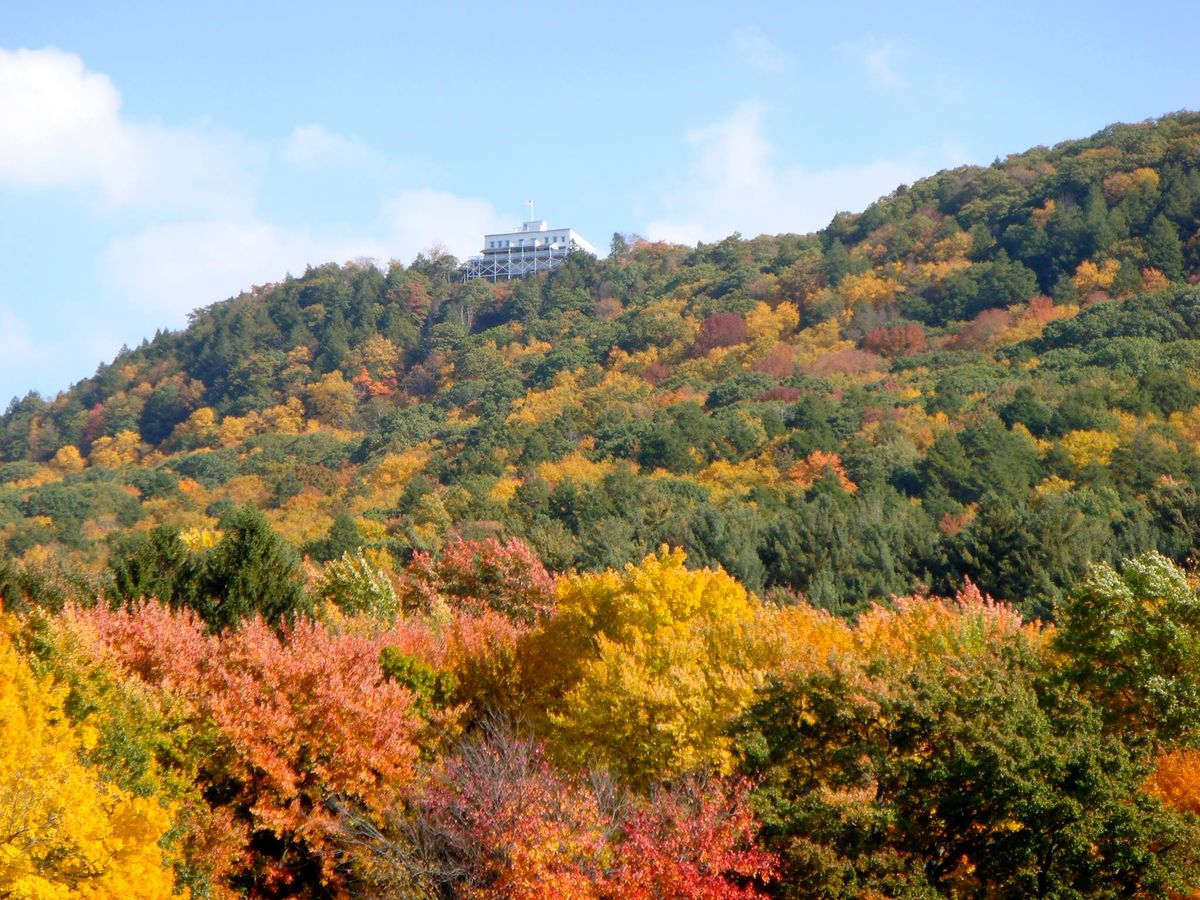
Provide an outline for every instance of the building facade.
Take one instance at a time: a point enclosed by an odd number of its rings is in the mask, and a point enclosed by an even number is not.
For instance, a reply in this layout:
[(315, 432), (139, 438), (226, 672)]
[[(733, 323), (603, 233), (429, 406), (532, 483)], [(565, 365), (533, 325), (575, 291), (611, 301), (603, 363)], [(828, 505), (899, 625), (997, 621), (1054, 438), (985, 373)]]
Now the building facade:
[(550, 229), (542, 219), (523, 223), (518, 231), (485, 235), (482, 254), (466, 261), (462, 268), (464, 280), (482, 278), (492, 281), (507, 280), (550, 270), (563, 264), (571, 253), (586, 252), (596, 256), (595, 248), (571, 228)]

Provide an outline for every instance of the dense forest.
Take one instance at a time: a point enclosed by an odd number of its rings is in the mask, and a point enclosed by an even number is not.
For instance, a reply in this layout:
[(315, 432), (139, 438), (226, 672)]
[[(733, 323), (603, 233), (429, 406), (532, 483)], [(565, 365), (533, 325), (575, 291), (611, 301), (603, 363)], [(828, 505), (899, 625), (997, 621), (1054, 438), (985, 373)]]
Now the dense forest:
[(1200, 890), (1200, 600), (1192, 567), (1200, 549), (1200, 114), (1182, 113), (926, 178), (812, 234), (732, 238), (691, 248), (614, 235), (607, 259), (578, 255), (547, 276), (497, 284), (459, 279), (456, 259), (432, 251), (407, 265), (328, 264), (194, 312), (186, 330), (160, 333), (56, 397), (14, 399), (0, 426), (0, 896), (732, 897), (1165, 896)]

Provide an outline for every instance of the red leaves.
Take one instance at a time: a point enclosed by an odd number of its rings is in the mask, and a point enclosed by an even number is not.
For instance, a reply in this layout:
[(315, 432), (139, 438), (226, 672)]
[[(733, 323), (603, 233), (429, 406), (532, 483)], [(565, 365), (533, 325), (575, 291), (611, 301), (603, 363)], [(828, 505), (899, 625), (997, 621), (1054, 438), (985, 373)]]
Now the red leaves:
[(462, 873), (463, 895), (481, 898), (590, 898), (620, 900), (717, 900), (761, 898), (760, 885), (776, 876), (777, 857), (752, 846), (758, 828), (748, 802), (748, 784), (696, 779), (656, 793), (648, 800), (626, 797), (606, 779), (570, 777), (552, 769), (539, 744), (514, 737), (503, 729), (491, 729), (487, 739), (464, 746), (423, 802), (422, 819), (432, 843), (444, 850), (443, 871)]
[(733, 346), (744, 342), (747, 337), (747, 326), (743, 316), (734, 312), (723, 312), (710, 315), (701, 323), (693, 349), (693, 356), (702, 357), (712, 349)]
[(925, 329), (919, 324), (906, 324), (897, 326), (876, 328), (866, 334), (863, 348), (869, 352), (892, 358), (909, 355), (920, 352), (925, 346)]
[(771, 881), (779, 869), (776, 855), (753, 847), (758, 827), (748, 801), (748, 784), (693, 780), (656, 794), (650, 802), (635, 810), (625, 825), (619, 855), (623, 864), (617, 877), (611, 880), (608, 895), (633, 900), (730, 900), (737, 897), (749, 900), (763, 896), (756, 884)]
[(554, 601), (554, 580), (534, 553), (522, 540), (510, 539), (502, 543), (493, 537), (485, 540), (455, 540), (449, 543), (437, 558), (418, 551), (404, 574), (404, 591), (408, 605), (427, 610), (443, 602), (454, 610), (477, 616), (488, 610), (501, 613), (516, 622), (530, 624), (550, 610)]

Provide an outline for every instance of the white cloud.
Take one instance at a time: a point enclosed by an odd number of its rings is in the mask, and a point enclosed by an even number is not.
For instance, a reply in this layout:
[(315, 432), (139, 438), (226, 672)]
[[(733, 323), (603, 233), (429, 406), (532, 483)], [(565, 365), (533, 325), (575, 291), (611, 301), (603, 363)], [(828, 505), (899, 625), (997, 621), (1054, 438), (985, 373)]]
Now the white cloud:
[(253, 285), (280, 280), (286, 273), (300, 274), (307, 265), (383, 254), (386, 246), (356, 235), (315, 235), (299, 230), (291, 230), (253, 218), (202, 220), (151, 226), (136, 234), (113, 241), (104, 252), (100, 264), (100, 277), (122, 297), (139, 309), (160, 313), (163, 324), (180, 325), (185, 313), (232, 296)]
[(284, 143), (282, 154), (284, 160), (295, 165), (311, 168), (377, 168), (385, 164), (383, 155), (359, 138), (345, 137), (329, 130), (319, 124), (309, 124), (296, 127)]
[(70, 361), (108, 359), (123, 340), (133, 344), (157, 327), (183, 326), (186, 313), (315, 264), (364, 258), (408, 260), (437, 243), (461, 258), (480, 251), (483, 233), (513, 227), (487, 201), (426, 188), (384, 194), (372, 221), (356, 225), (298, 227), (273, 218), (259, 209), (268, 161), (314, 170), (339, 185), (363, 173), (386, 185), (412, 184), (431, 177), (429, 163), (386, 155), (360, 139), (340, 135), (318, 124), (299, 125), (281, 144), (257, 143), (209, 124), (174, 126), (132, 119), (123, 112), (120, 93), (106, 74), (89, 71), (78, 55), (56, 50), (0, 50), (0, 190), (27, 192), (59, 190), (106, 213), (120, 213), (93, 227), (124, 228), (91, 263), (102, 300), (84, 308), (59, 304), (68, 321), (53, 323), (39, 310), (24, 322), (0, 301), (0, 384), (62, 386)]
[(893, 41), (871, 43), (862, 52), (862, 64), (868, 76), (876, 85), (886, 88), (901, 88), (907, 86), (907, 82), (898, 71), (896, 65), (896, 58), (899, 48)]
[(231, 211), (249, 208), (262, 155), (251, 143), (223, 130), (202, 126), (167, 127), (159, 124), (131, 121), (122, 115), (120, 94), (106, 75), (88, 71), (78, 55), (53, 49), (0, 51), (0, 115), (5, 125), (0, 135), (0, 184), (23, 190), (62, 188), (87, 190), (114, 207), (159, 211)]
[(763, 29), (755, 25), (737, 27), (731, 34), (731, 42), (736, 55), (745, 65), (763, 72), (782, 72), (790, 66), (791, 59)]
[(746, 234), (812, 231), (827, 224), (838, 210), (860, 210), (901, 184), (913, 181), (922, 171), (915, 162), (888, 160), (816, 170), (797, 164), (781, 164), (776, 158), (778, 153), (763, 131), (764, 107), (748, 101), (723, 121), (689, 132), (687, 137), (694, 158), (684, 177), (662, 190), (662, 212), (645, 226), (646, 237), (687, 243), (719, 239), (737, 230)]
[(401, 192), (386, 203), (383, 212), (391, 246), (395, 247), (392, 256), (406, 261), (433, 244), (442, 245), (452, 254), (462, 258), (481, 252), (483, 234), (512, 230), (514, 223), (502, 217), (490, 203), (481, 199), (464, 197), (437, 190), (424, 189)]
[(384, 204), (378, 225), (370, 230), (352, 229), (317, 231), (290, 228), (253, 218), (202, 220), (151, 226), (136, 234), (113, 241), (104, 253), (99, 267), (102, 280), (141, 311), (158, 313), (163, 324), (181, 325), (185, 313), (230, 297), (253, 285), (281, 280), (286, 273), (301, 274), (306, 266), (361, 258), (410, 260), (434, 244), (440, 244), (461, 258), (479, 251), (483, 233), (509, 227), (486, 201), (430, 190), (399, 193)]

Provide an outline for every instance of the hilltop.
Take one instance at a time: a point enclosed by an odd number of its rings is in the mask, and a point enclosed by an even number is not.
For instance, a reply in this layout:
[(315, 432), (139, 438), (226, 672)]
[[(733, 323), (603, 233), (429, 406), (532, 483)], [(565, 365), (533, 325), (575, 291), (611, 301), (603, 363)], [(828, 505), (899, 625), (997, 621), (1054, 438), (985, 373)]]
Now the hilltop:
[(640, 559), (663, 543), (686, 548), (691, 564), (719, 564), (754, 591), (797, 592), (839, 611), (923, 585), (950, 592), (965, 574), (986, 591), (1042, 615), (1088, 565), (1154, 549), (1181, 563), (1195, 556), (1200, 538), (1200, 287), (1200, 114), (1182, 113), (926, 178), (812, 234), (731, 238), (693, 248), (615, 237), (608, 259), (577, 258), (547, 277), (497, 284), (456, 282), (454, 258), (420, 256), (410, 266), (326, 265), (196, 311), (182, 332), (161, 332), (50, 401), (33, 395), (13, 403), (0, 421), (0, 536), (10, 592), (36, 568), (94, 587), (110, 556), (159, 525), (203, 544), (232, 507), (257, 506), (280, 536), (319, 562), (359, 545), (398, 565), (456, 535), (522, 537), (552, 570), (592, 570)]

